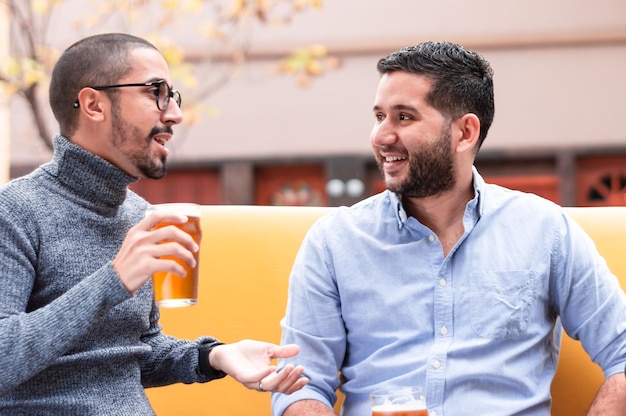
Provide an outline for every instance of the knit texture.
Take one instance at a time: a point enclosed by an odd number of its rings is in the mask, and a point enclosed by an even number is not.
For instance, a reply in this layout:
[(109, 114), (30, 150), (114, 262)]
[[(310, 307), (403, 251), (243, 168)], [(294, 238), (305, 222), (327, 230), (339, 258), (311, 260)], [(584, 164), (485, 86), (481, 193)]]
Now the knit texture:
[(153, 415), (143, 387), (208, 381), (215, 377), (198, 374), (198, 345), (210, 338), (202, 338), (194, 342), (169, 337), (161, 332), (158, 308), (154, 305), (151, 279), (132, 296), (123, 286), (111, 263), (129, 229), (143, 218), (147, 202), (127, 188), (136, 180), (106, 161), (78, 147), (62, 136), (55, 136), (53, 159), (30, 174), (0, 187), (0, 353), (0, 415)]

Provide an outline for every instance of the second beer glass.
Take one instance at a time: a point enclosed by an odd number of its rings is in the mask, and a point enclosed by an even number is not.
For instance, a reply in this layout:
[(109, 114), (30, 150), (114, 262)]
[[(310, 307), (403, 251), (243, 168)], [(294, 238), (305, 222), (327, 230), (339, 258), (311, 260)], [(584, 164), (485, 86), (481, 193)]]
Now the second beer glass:
[(372, 416), (428, 416), (424, 395), (421, 387), (409, 386), (405, 387), (390, 388), (376, 391), (370, 394), (370, 398), (372, 410)]

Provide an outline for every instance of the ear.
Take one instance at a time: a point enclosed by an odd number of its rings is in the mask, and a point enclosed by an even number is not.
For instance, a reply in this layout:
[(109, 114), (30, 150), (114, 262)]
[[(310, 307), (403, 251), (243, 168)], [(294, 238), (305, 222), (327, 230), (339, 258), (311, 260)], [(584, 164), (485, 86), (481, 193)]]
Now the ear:
[(456, 133), (456, 151), (459, 153), (470, 151), (476, 152), (478, 140), (480, 133), (480, 121), (476, 115), (472, 113), (467, 113), (453, 122), (453, 128)]
[(91, 88), (85, 87), (79, 93), (77, 99), (79, 111), (92, 122), (101, 122), (106, 119), (106, 111), (110, 106), (110, 100), (106, 94)]

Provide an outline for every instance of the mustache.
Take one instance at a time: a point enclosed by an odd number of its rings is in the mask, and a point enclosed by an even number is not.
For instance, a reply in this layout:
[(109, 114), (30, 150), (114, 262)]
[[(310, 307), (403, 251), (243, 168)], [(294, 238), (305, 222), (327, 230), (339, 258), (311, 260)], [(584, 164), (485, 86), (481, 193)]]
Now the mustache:
[(171, 126), (166, 126), (162, 127), (153, 127), (149, 135), (150, 138), (158, 134), (165, 133), (172, 134), (173, 136), (173, 130)]

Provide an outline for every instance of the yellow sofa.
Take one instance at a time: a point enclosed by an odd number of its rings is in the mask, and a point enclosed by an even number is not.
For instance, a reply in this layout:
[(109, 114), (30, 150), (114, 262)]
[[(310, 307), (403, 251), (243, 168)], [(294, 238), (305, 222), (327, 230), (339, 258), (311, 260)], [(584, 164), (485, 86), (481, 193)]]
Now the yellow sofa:
[[(199, 303), (194, 307), (175, 309), (162, 309), (161, 322), (166, 333), (176, 336), (193, 339), (201, 335), (214, 335), (226, 343), (246, 338), (259, 339), (278, 343), (280, 339), (280, 321), (285, 311), (288, 277), (292, 263), (304, 234), (315, 220), (333, 208), (244, 206), (203, 206), (202, 218), (203, 234), (200, 258), (201, 275)], [(214, 415), (235, 416), (271, 416), (269, 394), (248, 390), (228, 377), (208, 384), (178, 385), (148, 389), (147, 393), (158, 416)], [(553, 387), (553, 415), (571, 416), (584, 415), (603, 379), (601, 370), (591, 362), (578, 343), (564, 336), (561, 357)], [(604, 207), (600, 208), (567, 208), (569, 212), (592, 237), (614, 273), (621, 279), (622, 287), (626, 289), (626, 207)]]

